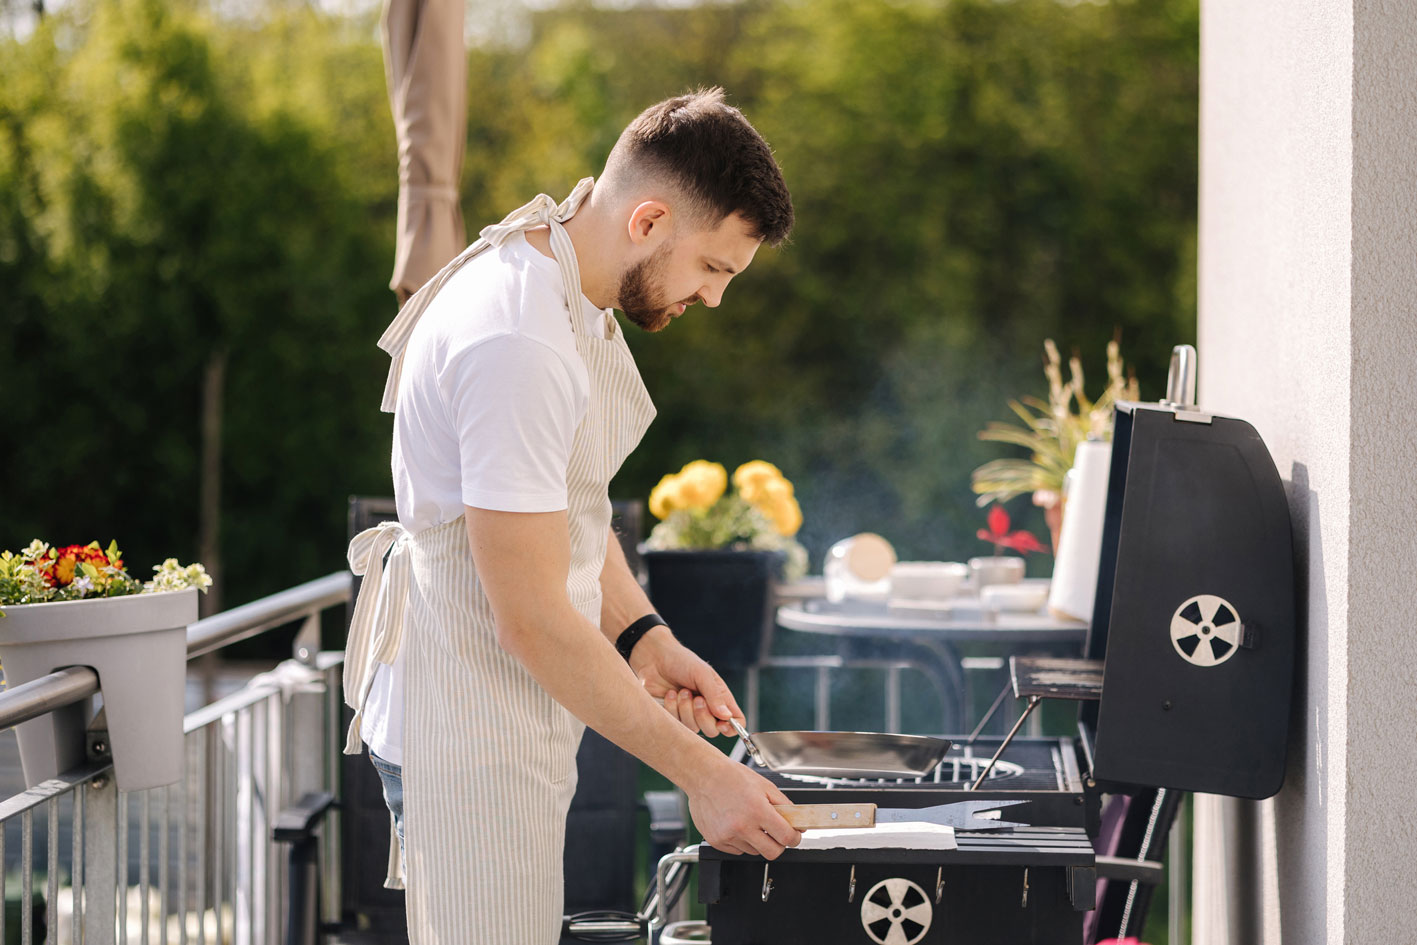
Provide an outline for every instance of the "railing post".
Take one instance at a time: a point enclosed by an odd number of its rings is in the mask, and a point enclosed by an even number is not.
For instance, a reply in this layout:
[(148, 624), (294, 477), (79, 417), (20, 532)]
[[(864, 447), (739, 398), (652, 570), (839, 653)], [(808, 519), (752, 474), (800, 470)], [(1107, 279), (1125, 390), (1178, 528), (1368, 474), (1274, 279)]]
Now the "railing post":
[[(342, 665), (342, 654), (338, 661), (322, 669), (326, 687), (324, 716), (326, 725), (325, 746), (326, 767), (324, 775), (323, 789), (339, 797), (343, 796), (341, 777), (343, 754), (343, 730)], [(330, 813), (325, 838), (324, 872), (322, 886), (327, 896), (325, 918), (330, 921), (340, 921), (343, 903), (342, 874), (342, 825), (340, 808), (336, 806)], [(326, 659), (329, 654), (322, 654), (321, 659)]]
[[(331, 749), (338, 753), (340, 747), (338, 726), (329, 726), (328, 712), (338, 710), (338, 702), (330, 703), (331, 674), (299, 660), (288, 660), (273, 671), (280, 681), (282, 692), (282, 729), (284, 737), (283, 784), (279, 785), (279, 805), (272, 805), (272, 818), (295, 798), (326, 791), (336, 794), (330, 774)], [(338, 849), (329, 842), (340, 828), (332, 810), (321, 827), (321, 889), (323, 900), (318, 906), (319, 921), (335, 919), (339, 915)], [(318, 663), (318, 655), (309, 662)]]
[(115, 941), (117, 874), (118, 789), (111, 773), (104, 773), (94, 778), (83, 786), (84, 797), (83, 890), (83, 925), (85, 945), (109, 945)]

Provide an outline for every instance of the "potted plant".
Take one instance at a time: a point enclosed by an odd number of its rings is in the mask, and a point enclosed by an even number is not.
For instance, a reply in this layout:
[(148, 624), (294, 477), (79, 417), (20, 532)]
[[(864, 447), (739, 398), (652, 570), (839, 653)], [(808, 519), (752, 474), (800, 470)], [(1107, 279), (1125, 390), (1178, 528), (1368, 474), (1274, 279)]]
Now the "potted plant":
[[(154, 567), (154, 578), (143, 583), (128, 573), (116, 543), (55, 547), (36, 539), (20, 552), (0, 552), (0, 659), (7, 687), (13, 688), (62, 668), (86, 666), (98, 673), (107, 733), (104, 744), (112, 754), (118, 788), (129, 792), (172, 783), (181, 778), (187, 626), (197, 619), (197, 594), (212, 583), (201, 564), (182, 566), (174, 558)], [(85, 733), (94, 715), (92, 700), (84, 700), (17, 726), (23, 770), (29, 787), (54, 777), (86, 758)]]
[(1084, 392), (1084, 378), (1080, 360), (1075, 354), (1069, 361), (1069, 379), (1064, 383), (1061, 357), (1052, 339), (1045, 340), (1044, 372), (1050, 388), (1047, 402), (1033, 396), (1008, 402), (1024, 426), (992, 421), (978, 436), (983, 440), (1019, 445), (1029, 450), (1029, 458), (998, 458), (979, 467), (972, 473), (972, 484), (982, 506), (1029, 493), (1044, 510), (1053, 545), (1057, 550), (1064, 508), (1065, 478), (1074, 464), (1078, 446), (1090, 439), (1111, 441), (1114, 405), (1119, 400), (1139, 400), (1136, 378), (1125, 374), (1117, 338), (1107, 345), (1108, 386), (1095, 402), (1088, 399)]
[(1042, 545), (1033, 534), (1024, 530), (1010, 531), (1011, 520), (1001, 505), (995, 505), (990, 511), (987, 518), (987, 527), (978, 531), (977, 536), (980, 540), (988, 542), (994, 546), (994, 555), (971, 558), (968, 563), (976, 591), (990, 585), (1016, 583), (1023, 579), (1025, 568), (1024, 558), (1004, 555), (1005, 548), (1017, 551), (1020, 555), (1044, 550)]
[(720, 668), (743, 668), (757, 663), (768, 643), (773, 615), (773, 583), (776, 578), (795, 579), (806, 573), (807, 552), (794, 538), (803, 521), (793, 486), (775, 465), (758, 460), (742, 464), (732, 475), (732, 492), (724, 465), (698, 459), (660, 480), (649, 497), (649, 512), (661, 520), (651, 531), (643, 550), (651, 600), (681, 641)]

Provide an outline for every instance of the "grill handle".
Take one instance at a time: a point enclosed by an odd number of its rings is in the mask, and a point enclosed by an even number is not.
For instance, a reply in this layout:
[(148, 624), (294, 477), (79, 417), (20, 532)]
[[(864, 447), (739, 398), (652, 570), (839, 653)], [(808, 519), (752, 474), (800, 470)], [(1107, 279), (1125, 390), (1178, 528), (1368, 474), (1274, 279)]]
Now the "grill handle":
[(1174, 346), (1169, 368), (1166, 399), (1165, 404), (1182, 408), (1196, 407), (1197, 374), (1197, 356), (1196, 349), (1188, 344)]
[(755, 763), (765, 770), (771, 770), (770, 766), (765, 761), (752, 737), (741, 722), (735, 717), (731, 717), (730, 721), (740, 738), (746, 746), (749, 753)]

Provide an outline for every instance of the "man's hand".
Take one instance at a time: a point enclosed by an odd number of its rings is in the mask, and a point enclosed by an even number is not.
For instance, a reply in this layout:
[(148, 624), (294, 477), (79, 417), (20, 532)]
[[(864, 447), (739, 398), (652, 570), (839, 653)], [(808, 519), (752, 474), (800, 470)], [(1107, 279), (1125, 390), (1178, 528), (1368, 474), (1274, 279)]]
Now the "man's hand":
[(631, 653), (630, 666), (648, 693), (692, 731), (698, 731), (710, 737), (735, 734), (729, 719), (735, 716), (742, 718), (743, 714), (723, 680), (706, 662), (674, 638), (667, 627), (657, 626), (644, 635)]
[(772, 806), (792, 803), (768, 781), (741, 764), (731, 762), (725, 757), (700, 780), (686, 788), (692, 820), (705, 841), (719, 851), (736, 854), (757, 854), (771, 860), (779, 856), (785, 847), (798, 846), (802, 834), (790, 825)]

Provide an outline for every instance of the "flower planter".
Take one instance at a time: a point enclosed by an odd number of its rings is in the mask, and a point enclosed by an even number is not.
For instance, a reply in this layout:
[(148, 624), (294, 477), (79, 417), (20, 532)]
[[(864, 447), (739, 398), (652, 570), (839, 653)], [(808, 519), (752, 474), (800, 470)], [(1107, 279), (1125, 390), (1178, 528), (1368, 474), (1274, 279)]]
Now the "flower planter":
[(718, 669), (740, 669), (759, 663), (770, 643), (774, 614), (773, 585), (786, 556), (778, 551), (743, 551), (721, 550), (671, 550), (645, 551), (642, 556), (648, 573), (648, 593), (658, 613), (665, 619), (678, 639)]
[[(90, 666), (98, 676), (118, 789), (131, 792), (177, 782), (183, 775), (183, 726), (186, 667), (186, 627), (198, 618), (197, 588), (106, 598), (0, 607), (0, 661), (10, 689), (62, 668)], [(33, 787), (83, 762), (86, 756), (85, 731), (96, 710), (92, 697), (16, 727), (27, 786)]]

